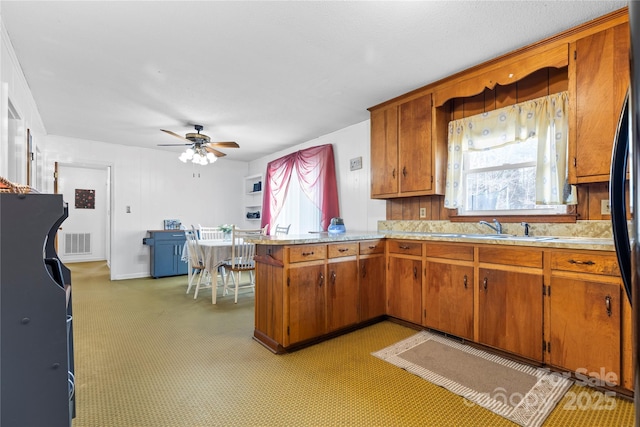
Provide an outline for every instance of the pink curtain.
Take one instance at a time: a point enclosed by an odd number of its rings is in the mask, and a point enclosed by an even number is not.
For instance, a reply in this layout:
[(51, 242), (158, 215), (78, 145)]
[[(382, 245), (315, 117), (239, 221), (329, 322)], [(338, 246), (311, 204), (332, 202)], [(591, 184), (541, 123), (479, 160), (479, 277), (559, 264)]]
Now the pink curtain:
[(331, 144), (327, 144), (295, 152), (270, 162), (267, 167), (263, 200), (262, 227), (272, 222), (279, 215), (287, 196), (290, 181), (294, 170), (297, 171), (297, 178), (303, 191), (321, 211), (321, 227), (325, 231), (330, 223), (331, 218), (339, 216), (339, 210), (337, 186), (333, 148)]

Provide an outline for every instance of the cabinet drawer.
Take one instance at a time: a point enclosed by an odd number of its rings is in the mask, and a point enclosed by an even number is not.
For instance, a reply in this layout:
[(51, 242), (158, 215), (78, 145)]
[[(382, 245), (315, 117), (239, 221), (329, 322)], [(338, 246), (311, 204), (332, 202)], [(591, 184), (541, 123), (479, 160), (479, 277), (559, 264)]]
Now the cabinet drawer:
[(170, 240), (175, 240), (182, 241), (186, 240), (185, 235), (183, 231), (175, 230), (177, 231), (167, 232), (154, 232), (152, 233), (152, 237), (157, 241), (161, 240), (165, 241)]
[(615, 254), (597, 253), (584, 253), (562, 252), (552, 252), (551, 257), (551, 266), (552, 270), (560, 270), (578, 272), (591, 273), (614, 276), (620, 276), (620, 272), (618, 262)]
[(530, 249), (524, 249), (512, 247), (508, 247), (495, 245), (496, 246), (484, 246), (479, 248), (479, 262), (483, 263), (504, 264), (512, 266), (516, 266), (542, 268), (543, 259), (542, 250)]
[(430, 243), (425, 245), (426, 257), (442, 258), (469, 261), (473, 261), (474, 257), (474, 251), (473, 246), (462, 245), (458, 244), (437, 243)]
[(370, 254), (375, 254), (384, 253), (384, 240), (377, 240), (373, 241), (359, 242), (359, 252), (361, 255)]
[(413, 241), (408, 241), (390, 240), (388, 243), (388, 248), (390, 253), (403, 254), (409, 255), (422, 256), (422, 249), (423, 245), (421, 242)]
[(337, 243), (328, 245), (328, 258), (336, 258), (340, 257), (353, 256), (358, 253), (358, 242), (349, 242), (347, 243)]
[(289, 262), (292, 263), (316, 260), (322, 260), (326, 258), (326, 245), (301, 245), (299, 246), (293, 246), (289, 247)]

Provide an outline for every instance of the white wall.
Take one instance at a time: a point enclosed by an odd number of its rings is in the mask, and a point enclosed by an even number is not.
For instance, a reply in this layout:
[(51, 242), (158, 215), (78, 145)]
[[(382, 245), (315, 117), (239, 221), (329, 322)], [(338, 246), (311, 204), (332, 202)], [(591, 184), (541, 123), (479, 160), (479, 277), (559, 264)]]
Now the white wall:
[(150, 276), (150, 250), (141, 243), (148, 230), (163, 229), (163, 219), (180, 219), (184, 225), (214, 225), (239, 222), (244, 214), (242, 203), (243, 179), (248, 169), (247, 163), (220, 159), (212, 165), (202, 166), (182, 163), (177, 158), (179, 153), (125, 146), (58, 136), (46, 136), (47, 167), (52, 173), (54, 161), (66, 164), (111, 166), (112, 210), (111, 279), (124, 279)]
[[(271, 161), (290, 153), (306, 148), (327, 144), (333, 144), (338, 186), (340, 213), (348, 231), (377, 231), (377, 221), (386, 219), (386, 202), (382, 200), (374, 200), (370, 198), (370, 120), (362, 122), (273, 154), (249, 163), (249, 174), (265, 174), (267, 164)], [(362, 156), (362, 169), (350, 171), (350, 159)]]
[[(23, 148), (26, 143), (26, 130), (30, 128), (34, 144), (39, 145), (40, 137), (46, 132), (32, 95), (17, 59), (4, 25), (0, 29), (0, 36), (1, 40), (0, 47), (0, 176), (9, 178), (9, 142), (8, 103), (11, 102), (20, 118), (19, 123), (17, 123), (15, 135), (11, 135), (11, 141), (15, 142), (14, 138), (20, 142)], [(26, 184), (26, 155), (24, 161), (19, 163), (19, 170), (13, 172), (11, 179), (20, 184)]]
[[(112, 208), (111, 279), (123, 279), (149, 276), (149, 248), (141, 244), (147, 230), (163, 228), (162, 219), (179, 218), (186, 225), (216, 225), (224, 223), (239, 223), (245, 214), (243, 206), (243, 176), (266, 172), (266, 163), (284, 155), (308, 147), (331, 143), (334, 147), (341, 214), (349, 231), (377, 230), (377, 221), (385, 219), (386, 205), (384, 201), (370, 199), (370, 174), (369, 121), (362, 122), (249, 163), (220, 159), (213, 165), (203, 167), (184, 164), (177, 160), (178, 153), (156, 150), (129, 147), (47, 134), (34, 100), (3, 24), (1, 31), (0, 70), (0, 176), (7, 176), (7, 107), (9, 99), (21, 117), (23, 133), (30, 128), (34, 142), (41, 150), (45, 177), (42, 192), (53, 192), (52, 177), (55, 162), (66, 164), (111, 167)], [(363, 167), (359, 171), (349, 171), (349, 159), (362, 156)], [(131, 213), (126, 213), (126, 206), (131, 207)], [(192, 175), (199, 172), (199, 178)]]

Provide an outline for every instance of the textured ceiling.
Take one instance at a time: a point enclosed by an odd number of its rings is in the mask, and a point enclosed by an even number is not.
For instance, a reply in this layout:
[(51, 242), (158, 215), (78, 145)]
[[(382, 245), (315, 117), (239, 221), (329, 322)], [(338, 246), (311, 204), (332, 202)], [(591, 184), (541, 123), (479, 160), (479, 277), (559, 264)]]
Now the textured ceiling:
[[(158, 149), (157, 144), (181, 142), (159, 130), (168, 129), (182, 135), (193, 130), (192, 124), (203, 124), (205, 133), (215, 141), (237, 141), (240, 149), (224, 149), (229, 159), (249, 161), (369, 119), (368, 107), (625, 6), (627, 1), (318, 1), (259, 2), (255, 1), (0, 1), (0, 14), (49, 134)], [(161, 148), (179, 152), (179, 147)]]

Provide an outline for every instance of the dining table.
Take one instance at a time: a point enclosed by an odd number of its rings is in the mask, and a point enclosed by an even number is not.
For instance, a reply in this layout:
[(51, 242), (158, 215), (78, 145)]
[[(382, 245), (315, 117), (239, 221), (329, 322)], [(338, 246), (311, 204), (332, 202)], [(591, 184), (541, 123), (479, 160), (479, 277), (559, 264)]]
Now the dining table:
[(212, 239), (208, 240), (198, 240), (198, 243), (202, 249), (203, 253), (205, 266), (208, 271), (212, 274), (216, 271), (218, 267), (224, 263), (224, 261), (230, 259), (232, 254), (232, 243), (231, 239)]
[[(231, 239), (199, 239), (198, 244), (202, 250), (204, 260), (205, 268), (213, 275), (217, 274), (217, 270), (226, 260), (231, 258), (232, 252), (232, 243)], [(188, 247), (186, 243), (183, 252), (183, 261), (188, 262), (188, 281), (190, 282), (193, 271), (190, 258), (188, 255)]]

